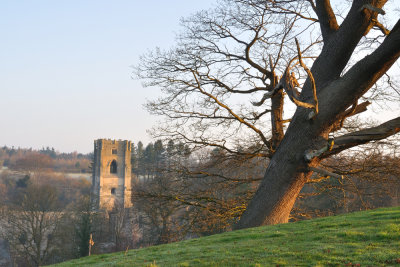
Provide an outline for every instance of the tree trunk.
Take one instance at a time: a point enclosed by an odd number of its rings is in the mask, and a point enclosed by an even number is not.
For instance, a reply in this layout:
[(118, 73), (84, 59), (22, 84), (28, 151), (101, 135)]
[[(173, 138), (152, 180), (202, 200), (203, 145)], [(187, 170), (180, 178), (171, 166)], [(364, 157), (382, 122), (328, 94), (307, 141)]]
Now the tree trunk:
[(309, 170), (318, 165), (320, 159), (342, 151), (348, 148), (376, 140), (381, 140), (400, 132), (400, 117), (388, 121), (378, 126), (347, 134), (336, 138), (335, 144), (328, 150), (308, 162), (305, 156), (309, 154), (310, 150), (319, 149), (327, 145), (326, 137), (327, 129), (331, 128), (326, 126), (319, 127), (318, 123), (301, 120), (302, 113), (297, 119), (289, 128), (278, 150), (272, 158), (263, 180), (258, 190), (240, 221), (236, 226), (236, 229), (251, 227), (267, 224), (271, 224), (284, 223), (288, 222), (290, 212), (300, 191), (312, 173)]
[(271, 160), (267, 169), (264, 177), (255, 195), (247, 208), (240, 221), (235, 227), (236, 229), (253, 227), (265, 224), (275, 224), (288, 222), (290, 212), (300, 191), (312, 173), (308, 170), (308, 166), (318, 166), (319, 160), (315, 159), (310, 163), (306, 162), (304, 156), (306, 151), (317, 144), (322, 144), (317, 140), (321, 140), (320, 133), (314, 129), (312, 124), (305, 122), (310, 127), (305, 127), (302, 123), (292, 124)]

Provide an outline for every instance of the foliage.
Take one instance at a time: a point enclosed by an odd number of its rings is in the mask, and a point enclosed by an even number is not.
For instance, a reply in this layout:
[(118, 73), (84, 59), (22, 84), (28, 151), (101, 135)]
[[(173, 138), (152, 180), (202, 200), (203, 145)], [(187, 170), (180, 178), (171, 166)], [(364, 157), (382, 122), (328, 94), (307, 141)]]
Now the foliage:
[(400, 264), (400, 207), (367, 211), (294, 223), (266, 226), (221, 234), (165, 245), (111, 254), (97, 255), (59, 264), (58, 266), (110, 266), (148, 266), (153, 263), (159, 266), (300, 266), (376, 266)]

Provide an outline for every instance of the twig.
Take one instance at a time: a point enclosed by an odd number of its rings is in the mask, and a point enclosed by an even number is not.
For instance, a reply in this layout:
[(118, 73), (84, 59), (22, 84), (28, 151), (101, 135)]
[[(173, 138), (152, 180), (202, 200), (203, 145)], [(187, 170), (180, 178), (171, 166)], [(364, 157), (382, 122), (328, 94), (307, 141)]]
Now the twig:
[(339, 179), (343, 179), (344, 177), (345, 176), (341, 175), (328, 171), (324, 169), (313, 167), (309, 167), (309, 170), (316, 172), (325, 176), (328, 176), (333, 177)]
[(319, 112), (318, 107), (318, 100), (317, 96), (315, 80), (312, 74), (312, 73), (307, 66), (303, 63), (300, 47), (297, 38), (295, 38), (296, 46), (297, 46), (299, 63), (307, 73), (310, 80), (313, 92), (314, 104), (314, 114), (310, 113), (309, 115), (309, 119), (311, 119), (315, 117), (318, 113)]

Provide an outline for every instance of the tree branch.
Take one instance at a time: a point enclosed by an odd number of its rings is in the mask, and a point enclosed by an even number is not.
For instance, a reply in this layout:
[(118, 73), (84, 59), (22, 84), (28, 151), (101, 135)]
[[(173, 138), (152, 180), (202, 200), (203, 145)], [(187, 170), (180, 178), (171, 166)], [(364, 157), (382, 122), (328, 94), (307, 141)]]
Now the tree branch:
[(192, 70), (193, 77), (195, 80), (197, 84), (197, 88), (199, 92), (207, 96), (211, 99), (218, 105), (223, 108), (231, 115), (235, 118), (241, 123), (245, 125), (250, 129), (257, 133), (265, 145), (270, 145), (270, 142), (267, 140), (262, 131), (253, 125), (246, 121), (241, 117), (235, 113), (232, 109), (220, 101), (213, 95), (207, 92), (202, 89), (201, 84), (197, 77), (198, 74), (193, 71)]
[[(361, 39), (369, 30), (374, 25), (372, 20), (377, 18), (377, 12), (360, 12), (361, 7), (369, 1), (365, 0), (360, 0), (356, 1), (353, 1), (352, 6), (346, 17), (334, 34), (333, 38), (326, 39), (320, 55), (314, 63), (311, 69), (314, 76), (318, 91), (325, 90), (327, 84), (336, 80), (339, 79), (344, 69)], [(307, 99), (312, 97), (312, 90), (310, 82), (308, 78), (302, 89), (301, 99)], [(378, 8), (382, 8), (387, 0), (376, 0), (373, 5)], [(354, 98), (352, 102), (356, 101)]]
[(261, 27), (255, 31), (255, 34), (253, 39), (246, 45), (245, 50), (245, 58), (248, 64), (250, 65), (268, 77), (272, 80), (273, 78), (273, 76), (271, 72), (257, 64), (251, 59), (250, 54), (250, 50), (253, 45), (259, 40), (259, 32), (261, 29)]
[(316, 172), (324, 176), (328, 176), (340, 179), (343, 179), (343, 175), (341, 175), (328, 171), (324, 169), (314, 167), (310, 167), (309, 169), (314, 172)]
[(334, 13), (330, 4), (330, 0), (317, 0), (316, 3), (316, 8), (315, 10), (319, 19), (320, 25), (321, 30), (323, 37), (324, 40), (328, 40), (332, 34), (338, 30), (339, 26), (337, 22), (336, 17)]
[(360, 10), (361, 12), (365, 9), (367, 9), (373, 12), (375, 12), (379, 14), (385, 15), (386, 14), (384, 10), (380, 8), (374, 6), (370, 4), (364, 4), (361, 8)]
[(335, 139), (335, 143), (332, 149), (323, 154), (322, 157), (327, 157), (338, 153), (346, 149), (373, 141), (381, 140), (389, 137), (396, 134), (396, 133), (400, 132), (400, 117), (397, 117), (378, 126), (361, 130), (356, 132), (347, 134), (339, 137)]
[(299, 63), (302, 68), (306, 71), (309, 79), (310, 80), (313, 92), (314, 104), (314, 113), (309, 115), (309, 119), (313, 118), (317, 115), (319, 111), (318, 104), (318, 100), (317, 96), (316, 87), (315, 81), (312, 73), (307, 66), (303, 63), (300, 47), (297, 38), (295, 38), (298, 54)]
[(321, 158), (325, 158), (329, 157), (349, 148), (368, 143), (368, 142), (381, 140), (389, 137), (399, 132), (400, 132), (400, 117), (397, 117), (378, 126), (365, 129), (351, 133), (332, 139), (328, 140), (327, 145), (319, 149), (306, 152), (304, 156), (307, 162), (311, 161), (315, 157)]
[[(332, 82), (319, 93), (319, 98), (324, 99), (323, 104), (320, 100), (320, 107), (325, 107), (330, 109), (329, 113), (324, 114), (328, 116), (336, 113), (335, 117), (330, 119), (332, 124), (338, 120), (342, 114), (342, 110), (344, 110), (353, 104), (375, 84), (389, 69), (400, 56), (400, 27), (396, 26), (400, 24), (400, 19), (396, 25), (380, 46), (372, 53), (365, 57), (352, 67), (339, 79)], [(344, 96), (352, 96), (350, 97), (342, 97)]]
[(374, 24), (374, 26), (378, 28), (384, 35), (388, 35), (390, 32), (390, 30), (389, 30), (382, 24), (377, 20), (373, 20)]
[(330, 132), (334, 132), (341, 129), (343, 126), (345, 119), (352, 116), (359, 114), (367, 110), (367, 107), (372, 103), (368, 101), (364, 102), (360, 103), (362, 104), (355, 104), (350, 108), (344, 111), (340, 116), (340, 121), (339, 121), (333, 125), (331, 130), (330, 131)]

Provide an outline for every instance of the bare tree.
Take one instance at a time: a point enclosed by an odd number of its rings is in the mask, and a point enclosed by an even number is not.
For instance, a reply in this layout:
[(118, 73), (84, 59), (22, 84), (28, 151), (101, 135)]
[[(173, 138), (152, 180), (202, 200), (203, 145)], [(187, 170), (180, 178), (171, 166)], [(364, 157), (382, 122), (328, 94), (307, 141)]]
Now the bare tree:
[[(144, 79), (146, 85), (160, 87), (165, 96), (147, 104), (148, 109), (155, 114), (164, 116), (167, 121), (154, 132), (159, 137), (178, 139), (196, 149), (207, 147), (222, 149), (231, 156), (270, 158), (269, 164), (261, 183), (236, 227), (241, 228), (287, 222), (290, 212), (301, 189), (315, 171), (322, 171), (318, 166), (322, 160), (350, 148), (373, 141), (386, 138), (400, 131), (400, 117), (374, 127), (362, 129), (332, 138), (330, 134), (338, 132), (347, 118), (362, 113), (372, 101), (388, 100), (399, 92), (387, 72), (400, 56), (400, 20), (391, 28), (382, 19), (386, 0), (366, 0), (348, 1), (349, 6), (332, 6), (330, 0), (275, 1), (255, 0), (224, 0), (213, 10), (200, 12), (182, 22), (185, 31), (178, 36), (177, 46), (169, 51), (157, 50), (144, 56), (136, 71), (138, 77)], [(294, 114), (284, 118), (283, 111), (286, 103), (295, 108)]]
[(140, 225), (144, 231), (142, 243), (147, 245), (150, 244), (162, 244), (181, 239), (177, 235), (176, 231), (180, 224), (174, 224), (174, 218), (183, 205), (171, 196), (175, 191), (173, 188), (176, 183), (164, 176), (158, 176), (158, 177), (143, 181), (139, 181), (134, 185), (133, 198), (135, 202), (135, 207), (140, 217)]
[(111, 237), (113, 241), (115, 241), (116, 250), (119, 251), (128, 249), (130, 247), (131, 249), (133, 245), (132, 242), (132, 234), (133, 229), (131, 209), (125, 208), (122, 204), (117, 202), (114, 207), (113, 210), (109, 212), (110, 230)]
[(58, 211), (56, 190), (48, 186), (40, 186), (30, 185), (27, 189), (21, 196), (20, 202), (13, 206), (7, 208), (5, 215), (2, 219), (2, 224), (5, 230), (2, 232), (3, 238), (10, 243), (12, 254), (17, 257), (25, 258), (30, 265), (35, 266), (40, 266), (49, 262), (50, 258), (57, 249), (59, 245), (57, 240), (56, 233), (63, 214)]

